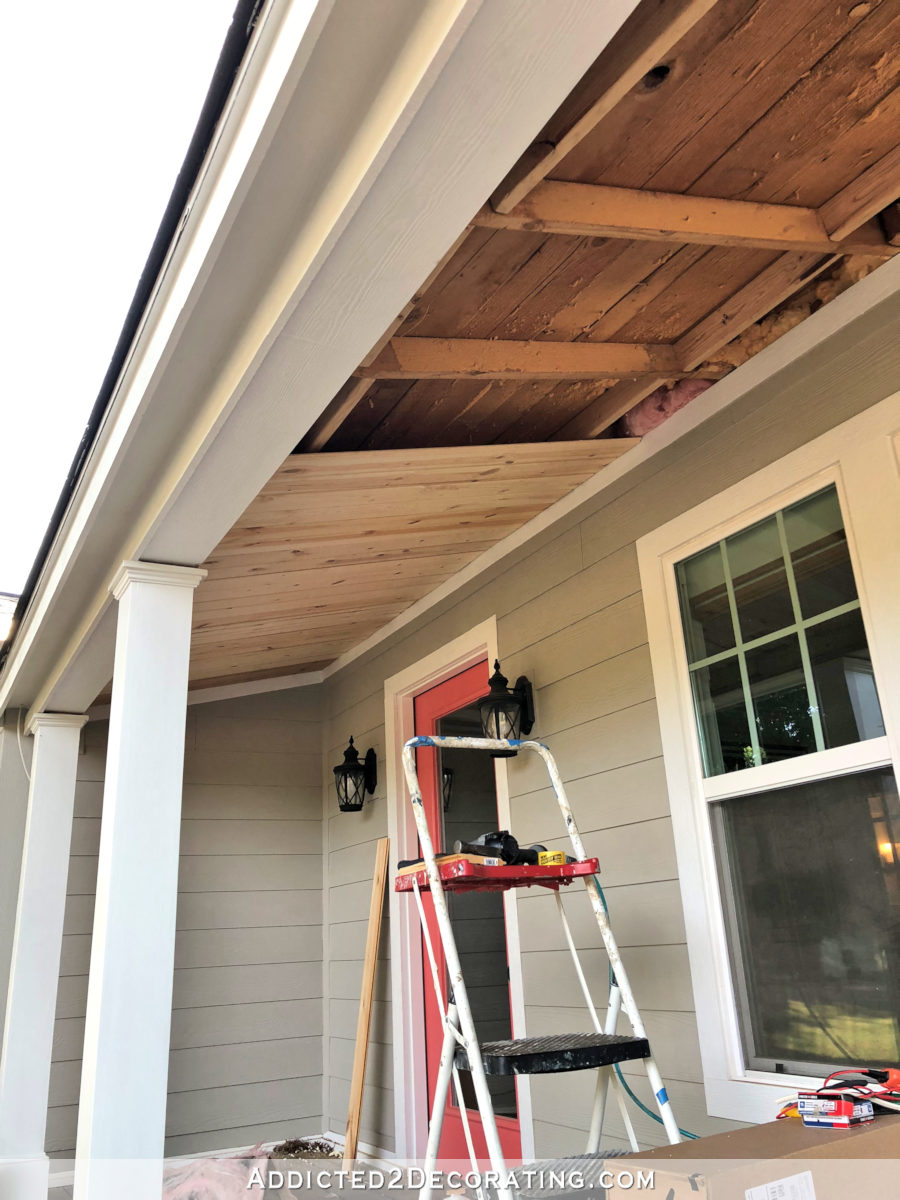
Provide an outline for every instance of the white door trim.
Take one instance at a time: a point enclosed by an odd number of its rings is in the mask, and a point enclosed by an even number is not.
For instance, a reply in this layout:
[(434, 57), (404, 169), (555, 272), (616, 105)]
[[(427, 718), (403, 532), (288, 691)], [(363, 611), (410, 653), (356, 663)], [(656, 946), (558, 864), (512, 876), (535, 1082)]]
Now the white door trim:
[[(430, 1107), (425, 1070), (425, 1030), (422, 1000), (422, 956), (417, 913), (409, 897), (390, 891), (391, 980), (396, 1154), (401, 1159), (421, 1158), (425, 1148)], [(487, 657), (491, 661), (498, 656), (497, 618), (493, 616), (385, 681), (386, 773), (388, 820), (392, 865), (417, 854), (417, 836), (407, 794), (400, 751), (404, 742), (414, 734), (413, 706), (416, 695), (447, 680)], [(525, 1005), (516, 895), (514, 891), (504, 893), (513, 1028), (517, 1037), (525, 1035)], [(517, 1098), (523, 1160), (534, 1158), (534, 1137), (529, 1078), (518, 1079)], [(507, 767), (505, 760), (495, 760), (498, 809), (501, 827), (510, 827), (510, 809)]]

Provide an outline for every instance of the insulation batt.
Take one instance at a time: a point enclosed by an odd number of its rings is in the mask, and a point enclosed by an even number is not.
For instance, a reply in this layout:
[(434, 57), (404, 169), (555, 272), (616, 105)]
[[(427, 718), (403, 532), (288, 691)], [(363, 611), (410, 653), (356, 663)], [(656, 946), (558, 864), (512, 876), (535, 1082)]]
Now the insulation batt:
[(647, 396), (626, 414), (623, 421), (624, 432), (629, 436), (643, 436), (653, 430), (699, 395), (712, 386), (712, 381), (699, 379), (682, 379), (670, 386), (662, 385)]
[(231, 1158), (209, 1158), (193, 1160), (176, 1167), (167, 1168), (164, 1173), (163, 1200), (244, 1200), (255, 1193), (248, 1192), (248, 1183), (255, 1166), (260, 1165), (265, 1173), (269, 1165), (267, 1156), (256, 1147), (243, 1156)]
[[(880, 265), (880, 260), (857, 255), (847, 257), (746, 330), (709, 358), (708, 363), (733, 367), (740, 366)], [(699, 379), (683, 379), (675, 382), (663, 384), (637, 404), (622, 420), (622, 431), (629, 436), (643, 436), (656, 428), (712, 385), (712, 381)]]

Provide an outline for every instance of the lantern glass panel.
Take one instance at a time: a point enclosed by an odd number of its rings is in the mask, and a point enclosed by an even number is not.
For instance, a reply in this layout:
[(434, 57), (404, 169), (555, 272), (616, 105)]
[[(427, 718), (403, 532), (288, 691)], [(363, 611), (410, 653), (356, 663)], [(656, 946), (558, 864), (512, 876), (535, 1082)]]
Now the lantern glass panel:
[(355, 809), (363, 806), (365, 790), (365, 772), (362, 766), (345, 769), (336, 778), (339, 806), (343, 808)]
[(518, 738), (521, 718), (521, 702), (516, 698), (510, 697), (508, 701), (492, 699), (484, 703), (481, 708), (481, 712), (485, 737), (504, 740), (510, 740)]

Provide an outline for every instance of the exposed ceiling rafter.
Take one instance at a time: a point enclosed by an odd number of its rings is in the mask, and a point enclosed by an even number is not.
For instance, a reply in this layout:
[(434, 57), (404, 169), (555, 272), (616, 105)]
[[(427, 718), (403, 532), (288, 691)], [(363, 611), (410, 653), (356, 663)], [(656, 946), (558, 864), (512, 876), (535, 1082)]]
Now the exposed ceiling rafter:
[(844, 242), (830, 237), (820, 213), (814, 208), (721, 199), (581, 183), (543, 180), (510, 211), (500, 214), (485, 206), (472, 221), (475, 226), (555, 234), (716, 245), (826, 253), (856, 253), (892, 257), (899, 249), (887, 242), (876, 220), (867, 223)]
[(583, 138), (587, 136), (633, 87), (643, 79), (715, 4), (717, 0), (656, 0), (655, 8), (642, 3), (613, 38), (609, 45), (512, 169), (491, 198), (491, 205), (497, 212), (504, 213), (515, 207)]

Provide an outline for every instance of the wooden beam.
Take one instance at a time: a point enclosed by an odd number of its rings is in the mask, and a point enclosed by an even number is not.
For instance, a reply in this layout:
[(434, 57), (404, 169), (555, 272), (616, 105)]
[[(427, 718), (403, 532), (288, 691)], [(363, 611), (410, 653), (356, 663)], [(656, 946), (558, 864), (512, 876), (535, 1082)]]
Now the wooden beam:
[(883, 226), (887, 241), (893, 246), (900, 248), (900, 201), (896, 201), (883, 210), (880, 214), (880, 220)]
[(453, 379), (457, 378), (522, 379), (555, 380), (630, 377), (679, 370), (679, 364), (671, 347), (667, 345), (639, 345), (620, 343), (582, 343), (436, 338), (394, 338), (372, 362), (357, 373), (370, 378)]
[(484, 227), (585, 236), (804, 251), (879, 254), (889, 257), (897, 253), (897, 247), (888, 244), (873, 221), (862, 235), (842, 243), (829, 237), (818, 210), (787, 205), (728, 200), (573, 182), (543, 180), (509, 212), (499, 213), (486, 206), (474, 217), (473, 224)]
[[(808, 254), (786, 253), (779, 258), (700, 322), (675, 344), (684, 368), (697, 368), (730, 341), (837, 260), (835, 255), (817, 256)], [(555, 434), (554, 440), (596, 438), (670, 377), (659, 375), (642, 379), (624, 380), (606, 390)], [(713, 377), (707, 365), (696, 372), (703, 377)]]
[(361, 379), (353, 375), (343, 386), (334, 399), (316, 421), (305, 436), (301, 444), (305, 451), (314, 452), (321, 451), (363, 398), (371, 385), (371, 379)]
[(842, 239), (896, 200), (900, 191), (900, 145), (898, 145), (823, 205), (819, 211), (825, 227), (831, 237), (835, 239)]
[[(347, 381), (307, 433), (301, 443), (303, 450), (309, 452), (319, 452), (323, 449), (363, 398), (371, 385), (371, 380), (361, 378), (358, 373)], [(469, 235), (470, 230), (467, 226), (452, 243), (400, 313), (391, 323), (363, 360), (363, 366), (372, 361), (413, 311), (440, 273)]]
[(597, 438), (627, 412), (667, 380), (662, 377), (650, 377), (638, 380), (623, 380), (609, 388), (596, 398), (583, 410), (571, 419), (553, 435), (552, 441), (588, 438)]
[(491, 198), (491, 206), (498, 212), (508, 212), (569, 153), (670, 50), (703, 17), (713, 8), (716, 0), (646, 0), (638, 6), (507, 176)]
[(686, 368), (696, 367), (808, 282), (834, 263), (838, 257), (833, 255), (819, 256), (807, 254), (788, 253), (781, 256), (736, 293), (714, 310), (676, 343), (676, 349)]

